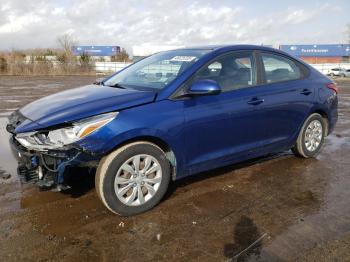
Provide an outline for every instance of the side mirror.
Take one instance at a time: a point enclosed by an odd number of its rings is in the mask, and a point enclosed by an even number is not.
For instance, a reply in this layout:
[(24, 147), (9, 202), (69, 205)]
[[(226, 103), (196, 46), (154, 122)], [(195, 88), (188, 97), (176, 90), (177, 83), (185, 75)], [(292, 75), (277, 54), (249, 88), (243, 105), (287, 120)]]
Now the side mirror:
[(188, 94), (191, 95), (216, 95), (220, 93), (221, 92), (221, 88), (220, 87), (217, 83), (216, 81), (208, 79), (204, 79), (202, 80), (198, 80), (193, 83), (190, 87), (188, 91)]

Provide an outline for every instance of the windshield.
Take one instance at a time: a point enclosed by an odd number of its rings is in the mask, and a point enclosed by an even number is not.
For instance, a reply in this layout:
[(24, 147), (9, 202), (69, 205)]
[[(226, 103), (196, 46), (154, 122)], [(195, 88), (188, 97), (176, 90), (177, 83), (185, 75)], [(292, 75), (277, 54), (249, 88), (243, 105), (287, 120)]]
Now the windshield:
[(211, 51), (207, 49), (198, 49), (194, 50), (186, 49), (178, 50), (163, 52), (161, 52), (146, 58), (132, 65), (103, 82), (104, 85), (109, 86), (137, 88), (143, 88), (162, 89), (187, 68), (195, 62), (201, 57)]

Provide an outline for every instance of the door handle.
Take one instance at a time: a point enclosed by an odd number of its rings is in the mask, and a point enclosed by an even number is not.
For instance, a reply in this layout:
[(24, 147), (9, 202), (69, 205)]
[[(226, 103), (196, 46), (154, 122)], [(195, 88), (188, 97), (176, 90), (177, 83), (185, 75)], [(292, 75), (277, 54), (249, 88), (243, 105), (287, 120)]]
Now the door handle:
[(299, 93), (305, 95), (309, 95), (313, 92), (308, 89), (304, 89)]
[(264, 99), (254, 98), (253, 98), (247, 102), (248, 104), (253, 105), (258, 105), (264, 102)]

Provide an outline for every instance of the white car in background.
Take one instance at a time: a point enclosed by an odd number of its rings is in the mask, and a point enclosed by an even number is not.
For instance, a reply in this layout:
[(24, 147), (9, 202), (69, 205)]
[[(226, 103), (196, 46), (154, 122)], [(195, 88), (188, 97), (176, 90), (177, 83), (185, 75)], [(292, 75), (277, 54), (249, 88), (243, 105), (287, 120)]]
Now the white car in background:
[(340, 72), (345, 69), (341, 68), (337, 67), (339, 68), (334, 68), (330, 69), (327, 75), (331, 76), (332, 77), (336, 76), (340, 76)]
[(339, 72), (339, 76), (342, 77), (350, 77), (350, 69), (341, 69)]

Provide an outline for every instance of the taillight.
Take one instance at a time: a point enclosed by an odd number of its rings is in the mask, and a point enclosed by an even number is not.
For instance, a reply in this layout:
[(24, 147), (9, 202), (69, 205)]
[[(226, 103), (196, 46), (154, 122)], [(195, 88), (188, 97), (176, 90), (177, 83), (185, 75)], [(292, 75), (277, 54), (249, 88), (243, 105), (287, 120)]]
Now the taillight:
[(338, 89), (335, 83), (330, 83), (326, 85), (327, 87), (328, 88), (332, 90), (337, 93), (338, 93)]

